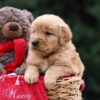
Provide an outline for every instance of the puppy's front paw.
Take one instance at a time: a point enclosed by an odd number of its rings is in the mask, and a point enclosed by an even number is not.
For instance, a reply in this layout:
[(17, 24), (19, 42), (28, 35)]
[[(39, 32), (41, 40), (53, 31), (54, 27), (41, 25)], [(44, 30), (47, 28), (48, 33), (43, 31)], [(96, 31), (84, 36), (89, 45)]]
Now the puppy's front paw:
[(25, 73), (24, 78), (25, 82), (29, 84), (32, 84), (38, 81), (38, 75), (37, 75), (30, 73)]
[(54, 87), (56, 84), (56, 79), (51, 77), (47, 77), (45, 76), (44, 80), (46, 88), (49, 89), (55, 88)]

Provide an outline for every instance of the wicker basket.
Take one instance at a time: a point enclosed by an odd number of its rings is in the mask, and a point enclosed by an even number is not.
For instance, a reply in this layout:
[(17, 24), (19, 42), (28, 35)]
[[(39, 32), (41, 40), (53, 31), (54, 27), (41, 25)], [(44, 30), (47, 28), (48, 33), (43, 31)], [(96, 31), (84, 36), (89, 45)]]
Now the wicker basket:
[(56, 82), (56, 86), (53, 87), (55, 88), (48, 90), (47, 89), (48, 100), (82, 100), (82, 97), (80, 89), (81, 78), (77, 76), (74, 76), (70, 77), (66, 77), (58, 79), (57, 84)]

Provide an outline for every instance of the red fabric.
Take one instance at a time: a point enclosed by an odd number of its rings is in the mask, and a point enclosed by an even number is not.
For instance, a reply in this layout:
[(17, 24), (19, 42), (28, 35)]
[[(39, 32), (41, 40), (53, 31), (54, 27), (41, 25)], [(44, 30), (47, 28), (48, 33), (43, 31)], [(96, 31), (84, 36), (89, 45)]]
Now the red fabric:
[[(45, 87), (44, 84), (44, 80), (43, 76), (41, 76), (39, 77), (39, 81), (36, 83), (32, 85), (29, 85), (24, 82), (23, 76), (18, 76), (20, 77), (16, 76), (11, 76), (5, 75), (1, 75), (0, 78), (0, 100), (48, 100), (46, 93)], [(18, 83), (20, 84), (16, 84), (16, 82)]]
[(14, 45), (13, 41), (11, 41), (4, 43), (0, 43), (0, 56), (1, 56), (6, 52), (11, 50), (14, 49)]
[(13, 72), (17, 66), (18, 68), (22, 63), (25, 57), (26, 43), (24, 39), (15, 39), (14, 41), (14, 45), (15, 57), (15, 61), (9, 64), (5, 65), (5, 69), (7, 73)]
[(26, 47), (26, 43), (24, 39), (22, 38), (18, 39), (15, 39), (11, 41), (4, 43), (0, 43), (0, 56), (1, 56), (5, 53), (11, 50), (14, 50), (15, 52), (15, 61), (6, 65), (5, 64), (5, 69), (7, 73), (13, 72), (15, 69), (15, 68), (20, 66), (24, 60), (25, 56)]

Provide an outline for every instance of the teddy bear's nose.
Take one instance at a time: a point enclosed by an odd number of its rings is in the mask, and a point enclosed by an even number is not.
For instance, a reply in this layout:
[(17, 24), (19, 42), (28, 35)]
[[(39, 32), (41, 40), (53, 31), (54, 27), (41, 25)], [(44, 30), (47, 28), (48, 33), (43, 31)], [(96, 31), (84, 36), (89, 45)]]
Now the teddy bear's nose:
[(12, 23), (12, 24), (9, 25), (9, 30), (12, 31), (18, 31), (19, 27), (17, 24)]

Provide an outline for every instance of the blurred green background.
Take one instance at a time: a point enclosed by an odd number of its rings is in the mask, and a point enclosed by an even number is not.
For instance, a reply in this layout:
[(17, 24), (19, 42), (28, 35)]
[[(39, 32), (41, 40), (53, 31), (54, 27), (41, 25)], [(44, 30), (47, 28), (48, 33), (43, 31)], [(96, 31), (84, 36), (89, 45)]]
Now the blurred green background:
[(100, 36), (100, 0), (0, 0), (0, 7), (9, 6), (17, 7), (18, 8), (23, 9), (27, 9), (33, 13), (34, 17), (34, 18), (42, 14), (46, 13), (50, 13), (58, 15), (64, 19), (70, 26), (72, 30), (73, 34), (73, 41), (77, 48), (77, 50), (80, 54), (85, 66), (85, 73), (84, 78), (86, 82), (86, 88), (83, 93), (84, 100), (100, 100), (100, 64)]

